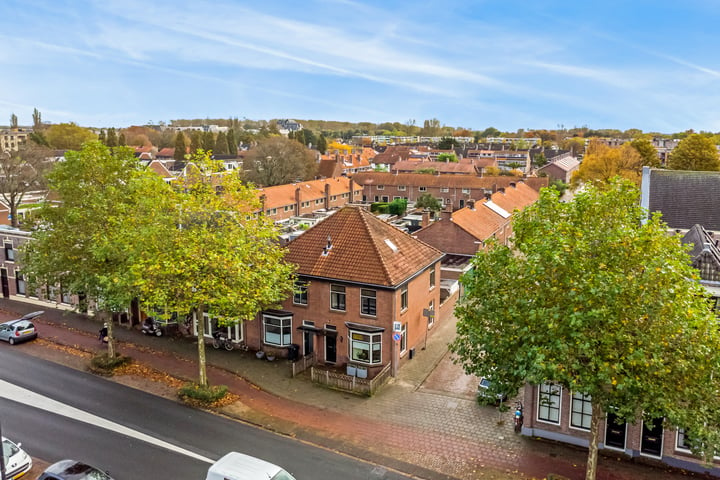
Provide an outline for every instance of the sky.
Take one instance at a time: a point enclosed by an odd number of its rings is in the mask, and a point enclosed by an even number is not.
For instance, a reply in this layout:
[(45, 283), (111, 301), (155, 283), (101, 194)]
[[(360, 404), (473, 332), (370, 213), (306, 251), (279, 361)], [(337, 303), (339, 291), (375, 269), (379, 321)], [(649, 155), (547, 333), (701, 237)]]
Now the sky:
[(599, 2), (534, 0), (425, 0), (418, 2), (391, 0), (216, 1), (155, 0), (0, 0), (0, 125), (8, 125), (14, 113), (21, 125), (31, 125), (33, 109), (38, 108), (44, 122), (73, 122), (86, 127), (124, 127), (192, 118), (232, 118), (262, 120), (281, 118), (424, 125), (425, 120), (438, 119), (442, 125), (481, 131), (491, 126), (503, 131), (587, 127), (593, 129), (640, 129), (645, 132), (720, 131), (720, 0), (614, 0)]

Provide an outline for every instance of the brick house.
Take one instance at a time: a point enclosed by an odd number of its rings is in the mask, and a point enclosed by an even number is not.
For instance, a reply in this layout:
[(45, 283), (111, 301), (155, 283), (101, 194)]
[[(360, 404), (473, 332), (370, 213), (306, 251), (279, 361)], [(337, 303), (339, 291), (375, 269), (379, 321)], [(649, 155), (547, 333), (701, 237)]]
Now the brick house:
[[(284, 302), (281, 309), (261, 312), (255, 322), (245, 323), (247, 342), (251, 349), (260, 349), (285, 357), (291, 348), (298, 348), (301, 356), (315, 355), (317, 364), (357, 370), (370, 379), (389, 366), (394, 369), (414, 356), (418, 346), (422, 346), (436, 319), (424, 316), (424, 310), (435, 310), (440, 304), (439, 284), (441, 252), (382, 221), (361, 207), (345, 207), (320, 222), (288, 244), (286, 260), (298, 265), (296, 293)], [(398, 327), (399, 341), (393, 341), (394, 327)]]
[[(486, 193), (495, 193), (498, 189), (509, 187), (510, 183), (518, 183), (519, 178), (507, 176), (479, 177), (470, 175), (435, 175), (406, 173), (408, 174), (396, 174), (384, 172), (364, 172), (353, 175), (354, 182), (362, 187), (362, 201), (367, 202), (387, 202), (397, 199), (406, 199), (410, 202), (414, 202), (424, 194), (430, 194), (434, 197), (440, 199), (443, 205), (453, 210), (465, 207), (468, 200), (484, 198)], [(529, 177), (522, 180), (526, 185), (538, 191), (549, 184), (548, 177)]]
[(560, 180), (567, 184), (569, 184), (572, 178), (572, 174), (579, 169), (580, 163), (576, 158), (570, 156), (566, 156), (553, 161), (541, 167), (537, 170), (538, 174), (545, 173), (552, 180)]

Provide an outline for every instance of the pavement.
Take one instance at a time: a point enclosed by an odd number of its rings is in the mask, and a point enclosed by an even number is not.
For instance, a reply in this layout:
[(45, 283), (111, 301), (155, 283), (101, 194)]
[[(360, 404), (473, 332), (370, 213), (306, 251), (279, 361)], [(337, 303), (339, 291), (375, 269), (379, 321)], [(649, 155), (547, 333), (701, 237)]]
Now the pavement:
[[(495, 407), (478, 405), (475, 399), (476, 378), (466, 375), (453, 363), (447, 346), (455, 334), (455, 319), (451, 318), (435, 324), (424, 350), (417, 349), (415, 357), (405, 364), (394, 377), (372, 397), (363, 397), (324, 388), (312, 383), (307, 373), (291, 378), (289, 361), (257, 359), (253, 352), (206, 349), (209, 381), (214, 385), (225, 385), (238, 399), (220, 409), (221, 414), (285, 435), (422, 479), (441, 480), (560, 478), (585, 479), (586, 449), (521, 436), (513, 433), (511, 412), (499, 412)], [(52, 308), (54, 304), (36, 304), (0, 298), (0, 321), (16, 318), (31, 311), (44, 310), (45, 314), (36, 322), (41, 340), (13, 346), (24, 352), (83, 369), (87, 366), (89, 355), (107, 349), (96, 337), (102, 321), (70, 311)], [(121, 354), (131, 357), (134, 362), (183, 381), (195, 381), (198, 377), (196, 340), (191, 338), (144, 336), (139, 330), (115, 325), (113, 331)], [(597, 480), (650, 480), (706, 477), (636, 460), (602, 454), (598, 466)], [(112, 378), (128, 385), (171, 398), (177, 398), (175, 388), (148, 378)]]

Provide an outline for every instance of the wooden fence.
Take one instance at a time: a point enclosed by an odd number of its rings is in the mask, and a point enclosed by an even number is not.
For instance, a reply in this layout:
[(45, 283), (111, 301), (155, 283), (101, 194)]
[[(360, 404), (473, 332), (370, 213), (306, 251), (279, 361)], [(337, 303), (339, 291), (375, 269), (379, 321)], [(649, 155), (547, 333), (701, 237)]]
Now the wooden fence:
[(311, 353), (311, 354), (303, 356), (296, 361), (291, 363), (291, 377), (293, 378), (306, 370), (314, 365), (316, 361), (316, 356), (315, 352)]
[(326, 387), (360, 395), (372, 396), (377, 390), (381, 386), (389, 379), (391, 365), (389, 362), (373, 379), (365, 379), (356, 377), (333, 371), (316, 368), (312, 366), (310, 367), (311, 373), (311, 380)]

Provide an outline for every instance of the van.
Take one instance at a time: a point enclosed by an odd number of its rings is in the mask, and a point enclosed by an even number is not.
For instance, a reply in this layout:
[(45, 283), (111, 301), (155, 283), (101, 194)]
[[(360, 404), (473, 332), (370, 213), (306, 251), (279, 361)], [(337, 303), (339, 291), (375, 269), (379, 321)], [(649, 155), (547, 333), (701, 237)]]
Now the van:
[(206, 480), (296, 480), (292, 475), (280, 467), (266, 461), (251, 456), (236, 452), (230, 452), (214, 463), (208, 470)]

